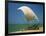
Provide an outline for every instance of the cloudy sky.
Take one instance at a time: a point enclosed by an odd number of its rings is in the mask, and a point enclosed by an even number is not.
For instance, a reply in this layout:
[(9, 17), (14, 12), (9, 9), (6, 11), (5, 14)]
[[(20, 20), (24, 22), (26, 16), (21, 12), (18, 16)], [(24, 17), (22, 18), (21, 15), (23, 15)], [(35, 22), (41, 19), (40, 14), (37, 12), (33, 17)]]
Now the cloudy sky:
[[(27, 6), (31, 8), (38, 17), (39, 19), (39, 23), (42, 23), (43, 23), (43, 8), (42, 4), (30, 4), (18, 3), (8, 3), (8, 20), (9, 24), (24, 24), (28, 23), (22, 11), (17, 9), (22, 6)], [(38, 23), (37, 21), (34, 21), (34, 23)]]

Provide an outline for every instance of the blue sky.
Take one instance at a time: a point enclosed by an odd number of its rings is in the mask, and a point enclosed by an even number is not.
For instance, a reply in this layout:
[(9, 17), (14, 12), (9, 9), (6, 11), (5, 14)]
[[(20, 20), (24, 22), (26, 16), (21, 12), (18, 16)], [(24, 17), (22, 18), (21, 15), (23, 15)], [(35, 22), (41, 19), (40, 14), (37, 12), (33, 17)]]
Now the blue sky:
[[(22, 3), (24, 4), (18, 3), (8, 3), (8, 23), (11, 24), (24, 24), (28, 23), (27, 20), (26, 20), (24, 15), (22, 11), (17, 9), (22, 6), (27, 6), (31, 8), (38, 17), (39, 19), (39, 23), (43, 23), (43, 8), (42, 4), (26, 4)], [(37, 22), (36, 20), (34, 23)]]

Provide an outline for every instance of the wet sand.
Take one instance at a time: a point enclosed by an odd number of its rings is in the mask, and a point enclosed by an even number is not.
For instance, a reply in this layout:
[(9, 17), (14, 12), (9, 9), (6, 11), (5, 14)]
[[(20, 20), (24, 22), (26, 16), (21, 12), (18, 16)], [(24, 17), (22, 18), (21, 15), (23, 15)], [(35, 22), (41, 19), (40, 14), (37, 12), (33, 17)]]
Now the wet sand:
[(34, 32), (43, 32), (43, 27), (40, 27), (39, 30), (26, 30), (14, 32), (10, 32), (9, 34), (16, 33), (23, 33)]

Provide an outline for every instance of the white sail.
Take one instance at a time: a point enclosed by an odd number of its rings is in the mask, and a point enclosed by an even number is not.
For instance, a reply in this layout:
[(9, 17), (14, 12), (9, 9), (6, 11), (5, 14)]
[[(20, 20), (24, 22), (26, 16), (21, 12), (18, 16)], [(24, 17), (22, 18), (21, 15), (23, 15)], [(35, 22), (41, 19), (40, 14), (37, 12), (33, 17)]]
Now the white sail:
[(24, 14), (29, 21), (35, 19), (37, 19), (39, 21), (37, 16), (32, 9), (26, 6), (21, 6), (23, 7), (20, 7), (17, 9), (23, 11)]

